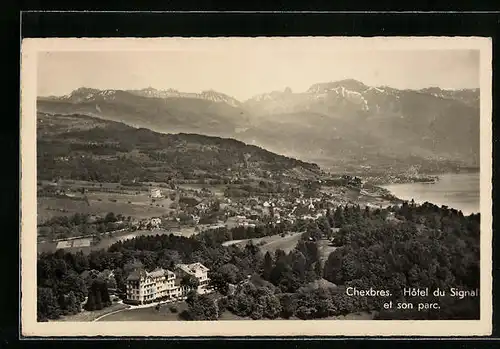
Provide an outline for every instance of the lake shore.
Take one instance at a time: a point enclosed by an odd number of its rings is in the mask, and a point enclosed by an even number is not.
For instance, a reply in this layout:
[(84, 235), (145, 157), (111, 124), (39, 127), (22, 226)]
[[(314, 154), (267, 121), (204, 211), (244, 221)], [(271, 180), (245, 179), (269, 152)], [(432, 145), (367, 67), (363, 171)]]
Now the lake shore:
[(380, 187), (389, 192), (394, 196), (402, 200), (409, 201), (413, 199), (418, 205), (427, 202), (440, 206), (444, 205), (461, 211), (465, 214), (478, 213), (480, 209), (479, 204), (479, 181), (479, 173), (469, 172), (463, 173), (451, 173), (440, 175), (439, 180), (434, 183), (403, 183), (383, 185)]

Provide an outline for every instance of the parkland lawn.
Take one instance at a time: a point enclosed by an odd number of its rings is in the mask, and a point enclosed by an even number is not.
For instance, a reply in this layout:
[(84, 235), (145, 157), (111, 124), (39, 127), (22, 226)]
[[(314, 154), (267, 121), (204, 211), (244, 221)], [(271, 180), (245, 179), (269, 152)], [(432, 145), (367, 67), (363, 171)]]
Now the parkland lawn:
[[(99, 318), (97, 321), (104, 321), (108, 322), (113, 321), (184, 321), (178, 316), (182, 311), (186, 310), (188, 306), (185, 302), (181, 302), (174, 304), (178, 312), (172, 312), (170, 308), (171, 305), (164, 305), (158, 310), (153, 306), (145, 308), (131, 308), (121, 311)], [(374, 313), (359, 312), (340, 316), (333, 316), (319, 320), (372, 320), (374, 316)], [(221, 316), (218, 321), (225, 321), (244, 320), (255, 321), (248, 317), (240, 317), (226, 310)], [(300, 320), (299, 318), (293, 317), (288, 320)], [(275, 320), (284, 320), (279, 318)]]

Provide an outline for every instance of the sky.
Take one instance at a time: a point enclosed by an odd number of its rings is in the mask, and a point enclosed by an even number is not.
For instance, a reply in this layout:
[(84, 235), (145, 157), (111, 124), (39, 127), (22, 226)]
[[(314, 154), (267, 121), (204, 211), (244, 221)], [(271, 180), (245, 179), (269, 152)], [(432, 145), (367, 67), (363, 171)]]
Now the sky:
[(458, 49), (434, 50), (376, 50), (338, 51), (309, 48), (305, 50), (299, 47), (273, 50), (267, 46), (265, 50), (255, 46), (249, 49), (229, 50), (207, 50), (133, 51), (55, 51), (38, 53), (38, 96), (65, 95), (80, 87), (103, 89), (138, 89), (150, 87), (158, 89), (174, 89), (184, 92), (199, 92), (212, 89), (232, 96), (242, 101), (262, 93), (291, 88), (293, 92), (305, 92), (312, 84), (353, 78), (371, 86), (388, 86), (401, 89), (417, 89), (436, 86), (447, 89), (479, 88), (479, 51)]

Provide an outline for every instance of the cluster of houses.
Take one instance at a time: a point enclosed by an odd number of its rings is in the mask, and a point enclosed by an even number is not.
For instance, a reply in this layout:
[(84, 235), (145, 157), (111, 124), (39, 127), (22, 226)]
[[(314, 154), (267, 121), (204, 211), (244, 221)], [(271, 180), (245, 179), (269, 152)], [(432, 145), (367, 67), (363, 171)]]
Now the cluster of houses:
[(193, 287), (188, 284), (183, 283), (186, 277), (191, 277), (197, 280), (196, 293), (201, 294), (209, 293), (212, 291), (209, 285), (208, 273), (209, 269), (200, 263), (195, 263), (191, 264), (176, 264), (174, 271), (167, 270), (162, 268), (157, 268), (153, 271), (149, 272), (141, 268), (134, 270), (128, 277), (126, 281), (126, 294), (127, 302), (134, 304), (145, 304), (160, 301), (173, 301), (185, 299), (188, 293)]
[[(217, 197), (209, 190), (205, 188), (198, 190), (187, 190), (177, 191), (177, 203), (180, 196), (184, 197), (184, 204), (180, 206), (176, 205), (177, 211), (172, 215), (172, 219), (180, 223), (197, 225), (202, 224), (222, 224), (236, 226), (254, 227), (263, 222), (273, 222), (278, 224), (287, 222), (293, 224), (298, 220), (315, 220), (326, 214), (327, 208), (347, 204), (344, 186), (363, 188), (363, 181), (358, 177), (345, 175), (336, 180), (342, 182), (342, 186), (336, 187), (327, 192), (318, 193), (315, 197), (306, 197), (301, 190), (277, 194), (270, 197), (256, 196), (241, 198)], [(162, 219), (154, 218), (139, 223), (137, 229), (153, 229), (161, 227)], [(151, 198), (163, 197), (161, 190), (153, 187), (150, 193)], [(210, 223), (206, 223), (209, 216)]]
[(130, 227), (135, 230), (151, 230), (161, 228), (162, 223), (162, 219), (158, 217), (153, 217), (155, 218), (148, 218), (140, 220), (135, 219), (130, 222)]
[[(325, 215), (328, 207), (347, 204), (342, 193), (326, 193), (322, 192), (316, 197), (306, 197), (300, 193), (290, 194), (276, 194), (272, 197), (261, 197), (257, 196), (244, 198), (215, 198), (215, 196), (202, 198), (196, 205), (189, 207), (184, 207), (180, 215), (190, 217), (189, 221), (195, 225), (199, 224), (201, 217), (205, 217), (214, 213), (214, 202), (217, 201), (219, 214), (218, 218), (218, 222), (233, 226), (237, 226), (254, 227), (260, 223), (265, 222), (273, 222), (278, 224), (287, 222), (293, 224), (298, 220), (314, 220)], [(345, 178), (357, 183), (359, 179), (355, 177)], [(179, 215), (174, 218), (180, 223)]]
[(230, 203), (226, 208), (230, 213), (230, 219), (239, 226), (253, 226), (263, 219), (267, 221), (274, 222), (278, 224), (286, 222), (293, 224), (298, 220), (316, 219), (326, 214), (327, 207), (339, 203), (325, 198), (289, 198), (277, 197), (268, 199), (252, 198)]

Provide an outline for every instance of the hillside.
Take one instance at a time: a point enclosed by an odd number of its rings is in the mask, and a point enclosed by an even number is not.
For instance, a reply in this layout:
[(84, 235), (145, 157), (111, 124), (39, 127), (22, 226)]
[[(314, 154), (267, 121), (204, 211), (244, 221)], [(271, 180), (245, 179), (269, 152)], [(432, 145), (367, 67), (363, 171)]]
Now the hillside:
[[(315, 84), (304, 93), (293, 93), (288, 89), (254, 97), (243, 104), (254, 114), (260, 115), (257, 124), (239, 137), (249, 143), (255, 138), (257, 143), (273, 151), (286, 148), (304, 153), (306, 158), (313, 161), (365, 165), (385, 170), (421, 164), (423, 168), (439, 170), (439, 164), (444, 167), (454, 167), (458, 165), (477, 166), (479, 162), (479, 90), (468, 90), (452, 91), (435, 88), (417, 91), (388, 88), (371, 87), (354, 80), (346, 80), (337, 82)], [(284, 135), (293, 134), (290, 138), (277, 136), (271, 131), (277, 129)], [(298, 156), (297, 152), (290, 155)]]
[(112, 181), (134, 180), (147, 181), (167, 181), (172, 178), (193, 179), (207, 178), (220, 179), (233, 179), (247, 176), (266, 177), (272, 172), (275, 177), (284, 174), (292, 175), (298, 171), (312, 176), (321, 173), (317, 165), (275, 154), (255, 146), (245, 144), (237, 140), (193, 134), (162, 134), (143, 128), (134, 128), (120, 123), (82, 115), (53, 115), (38, 113), (37, 128), (38, 179), (65, 178), (87, 180)]
[(261, 94), (249, 100), (241, 102), (225, 94), (213, 91), (205, 91), (201, 93), (185, 93), (173, 90), (160, 91), (152, 88), (130, 91), (79, 89), (67, 96), (38, 99), (38, 111), (43, 112), (65, 114), (79, 113), (122, 122), (135, 127), (145, 127), (159, 132), (174, 133), (193, 133), (237, 139), (246, 143), (258, 145), (271, 151), (307, 161), (317, 162), (327, 167), (352, 170), (367, 168), (374, 172), (403, 171), (414, 165), (420, 166), (423, 172), (446, 171), (460, 167), (479, 167), (479, 90), (445, 90), (435, 87), (418, 90), (400, 90), (384, 86), (380, 87), (368, 86), (353, 79), (334, 82), (316, 83), (304, 92), (294, 92), (290, 89)]
[[(208, 91), (202, 94), (162, 93), (156, 90), (146, 89), (135, 91), (107, 90), (100, 90), (85, 88), (81, 88), (74, 91), (69, 95), (60, 97), (39, 98), (37, 104), (37, 111), (55, 114), (82, 114), (125, 123), (132, 126), (152, 129), (159, 132), (172, 133), (197, 133), (215, 136), (230, 137), (238, 127), (245, 123), (245, 112), (234, 103), (229, 104), (220, 96), (215, 93)], [(222, 100), (217, 100), (218, 96)]]

